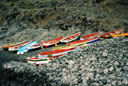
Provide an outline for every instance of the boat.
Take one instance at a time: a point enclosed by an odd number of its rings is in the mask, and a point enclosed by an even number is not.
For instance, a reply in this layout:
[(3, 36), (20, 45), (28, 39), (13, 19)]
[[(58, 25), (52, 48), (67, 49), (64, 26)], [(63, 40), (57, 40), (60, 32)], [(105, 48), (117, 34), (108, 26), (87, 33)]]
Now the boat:
[(30, 47), (39, 43), (36, 41), (34, 41), (24, 46), (20, 47), (20, 48), (17, 53), (18, 54), (23, 54), (27, 52), (28, 52), (28, 47)]
[(3, 50), (8, 50), (8, 48), (22, 43), (25, 41), (21, 42), (20, 42), (12, 44), (2, 46)]
[(27, 60), (28, 63), (39, 65), (42, 65), (46, 64), (54, 58), (52, 57), (50, 58), (46, 57), (42, 58), (34, 57), (28, 57)]
[(44, 46), (43, 45), (44, 42), (41, 42), (37, 44), (32, 46), (28, 47), (28, 50), (32, 51), (33, 50), (39, 49)]
[(99, 40), (98, 36), (97, 38), (88, 39), (80, 40), (72, 42), (67, 43), (66, 45), (77, 45), (75, 44), (79, 45), (77, 44), (83, 44), (87, 43), (88, 44), (92, 42), (95, 42)]
[(72, 47), (74, 48), (66, 49), (62, 49), (56, 50), (45, 52), (39, 53), (38, 56), (40, 58), (44, 57), (48, 57), (48, 54), (50, 54), (54, 57), (57, 57), (62, 56), (68, 53), (69, 52), (80, 50), (80, 47)]
[(98, 33), (95, 33), (83, 36), (79, 39), (83, 40), (86, 39), (91, 39), (99, 37), (98, 38), (100, 37), (100, 32), (96, 32)]
[(19, 50), (20, 48), (21, 47), (31, 42), (32, 41), (25, 41), (21, 43), (13, 46), (10, 46), (8, 50), (9, 51), (13, 52)]
[(120, 33), (122, 34), (111, 35), (111, 37), (117, 37), (128, 36), (128, 33)]
[(77, 33), (66, 37), (61, 40), (62, 43), (67, 43), (75, 40), (80, 36), (80, 32)]
[(124, 29), (120, 29), (110, 32), (108, 32), (104, 34), (103, 33), (100, 37), (100, 39), (103, 39), (111, 37), (111, 35), (115, 35), (119, 34), (124, 33)]
[(72, 45), (70, 46), (64, 46), (54, 47), (53, 50), (66, 49), (68, 49), (79, 46), (77, 45)]
[(49, 41), (44, 42), (43, 45), (44, 47), (48, 47), (54, 45), (55, 45), (61, 41), (59, 40), (61, 40), (65, 37), (63, 36), (60, 37)]

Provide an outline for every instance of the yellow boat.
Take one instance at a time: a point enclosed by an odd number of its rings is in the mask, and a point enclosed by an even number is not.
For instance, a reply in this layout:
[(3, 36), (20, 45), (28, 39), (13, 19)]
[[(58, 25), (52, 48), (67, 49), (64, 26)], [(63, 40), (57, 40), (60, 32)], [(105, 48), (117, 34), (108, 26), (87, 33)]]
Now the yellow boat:
[(111, 37), (117, 37), (128, 36), (128, 33), (120, 33), (122, 34), (111, 35)]
[(70, 46), (64, 46), (54, 47), (53, 50), (64, 49), (70, 49), (71, 48), (79, 46), (77, 45), (72, 45)]
[(71, 45), (67, 46), (69, 45), (65, 46), (54, 47), (53, 50), (66, 49), (68, 49), (79, 46), (81, 47), (86, 46), (86, 43), (81, 44), (83, 43), (79, 44)]

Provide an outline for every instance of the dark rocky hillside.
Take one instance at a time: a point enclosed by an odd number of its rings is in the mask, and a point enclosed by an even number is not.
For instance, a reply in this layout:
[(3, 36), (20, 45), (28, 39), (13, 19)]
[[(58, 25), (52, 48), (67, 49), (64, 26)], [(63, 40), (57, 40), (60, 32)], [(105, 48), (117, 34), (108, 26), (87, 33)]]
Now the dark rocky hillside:
[[(88, 34), (88, 29), (91, 32), (103, 31), (107, 32), (115, 29), (124, 28), (128, 29), (127, 27), (128, 25), (128, 11), (127, 13), (128, 5), (128, 1), (126, 0), (76, 0), (28, 0), (24, 0), (20, 1), (14, 0), (2, 0), (0, 4), (0, 38), (2, 41), (2, 45), (7, 43), (19, 41), (34, 39), (40, 39), (40, 37), (38, 37), (43, 35), (45, 31), (43, 30), (48, 30), (48, 33), (53, 34), (54, 34), (53, 30), (59, 31), (58, 30), (58, 29), (63, 32), (68, 33), (65, 31), (70, 30), (68, 31), (73, 32), (72, 29), (76, 30), (77, 29), (84, 34)], [(37, 33), (39, 32), (37, 31), (41, 32), (43, 33)], [(43, 37), (41, 38), (45, 40)]]

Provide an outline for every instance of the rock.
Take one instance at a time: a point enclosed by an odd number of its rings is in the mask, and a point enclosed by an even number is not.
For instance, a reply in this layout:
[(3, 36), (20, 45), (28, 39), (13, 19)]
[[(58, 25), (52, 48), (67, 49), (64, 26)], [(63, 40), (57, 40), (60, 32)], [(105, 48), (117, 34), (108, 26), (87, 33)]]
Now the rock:
[(116, 81), (112, 81), (112, 83), (111, 84), (115, 86), (116, 85)]
[(115, 68), (111, 67), (110, 66), (109, 71), (113, 71), (113, 69)]
[(115, 60), (114, 65), (118, 66), (120, 64), (118, 63), (120, 62), (116, 61)]
[(87, 77), (89, 78), (93, 78), (94, 74), (92, 73), (87, 73)]
[(107, 74), (108, 73), (108, 69), (104, 69), (104, 73)]
[(103, 52), (102, 55), (105, 57), (108, 55), (107, 52)]
[(126, 85), (128, 85), (128, 79), (127, 78), (123, 78), (123, 79), (122, 83)]
[(125, 66), (124, 69), (126, 71), (128, 71), (128, 66)]

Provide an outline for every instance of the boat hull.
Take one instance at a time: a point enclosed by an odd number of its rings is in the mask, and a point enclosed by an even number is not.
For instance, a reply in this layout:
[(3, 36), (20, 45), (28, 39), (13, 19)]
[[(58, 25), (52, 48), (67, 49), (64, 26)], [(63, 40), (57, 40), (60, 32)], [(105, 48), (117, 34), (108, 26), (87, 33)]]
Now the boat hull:
[(77, 45), (75, 44), (79, 45), (77, 44), (83, 44), (95, 41), (99, 39), (100, 38), (95, 38), (91, 39), (88, 39), (80, 40), (72, 42), (67, 43), (66, 45)]
[(26, 41), (24, 42), (23, 42), (20, 44), (13, 46), (9, 47), (9, 49), (7, 49), (11, 52), (14, 52), (19, 50), (20, 48), (21, 47), (25, 45), (30, 43), (32, 41)]
[(38, 55), (39, 58), (46, 57), (48, 57), (48, 54), (52, 54), (53, 57), (57, 57), (62, 56), (68, 53), (69, 52), (75, 51), (80, 49), (76, 47), (73, 48), (69, 49), (63, 49), (51, 51), (47, 52), (43, 52), (39, 54)]
[(53, 58), (54, 57), (49, 58), (47, 57), (43, 58), (33, 57), (28, 57), (27, 60), (28, 63), (34, 64), (43, 65), (49, 63), (49, 60), (50, 62)]
[(62, 43), (67, 43), (75, 40), (80, 36), (80, 32), (69, 36), (68, 36), (61, 40)]
[(27, 52), (28, 52), (28, 47), (30, 47), (34, 45), (38, 44), (37, 41), (33, 41), (35, 42), (32, 42), (24, 46), (20, 47), (20, 48), (17, 53), (18, 54), (23, 54)]
[(48, 41), (43, 43), (43, 44), (44, 47), (48, 47), (54, 45), (55, 45), (61, 41), (64, 37), (65, 36), (61, 36), (61, 37)]
[(100, 39), (103, 39), (111, 37), (111, 35), (115, 35), (119, 34), (124, 33), (124, 29), (120, 29), (110, 32), (108, 32), (104, 34), (103, 33), (100, 37)]
[(11, 47), (17, 45), (23, 42), (18, 42), (20, 43), (16, 43), (7, 45), (2, 46), (3, 50), (8, 50), (10, 46)]
[(70, 46), (64, 46), (54, 47), (53, 50), (65, 49), (69, 49), (72, 48), (79, 46), (77, 45), (72, 45)]
[(123, 34), (111, 35), (113, 37), (117, 37), (128, 36), (128, 33), (121, 33)]
[(91, 34), (84, 36), (83, 35), (80, 39), (82, 40), (87, 39), (99, 38), (100, 36), (100, 32), (95, 33)]

